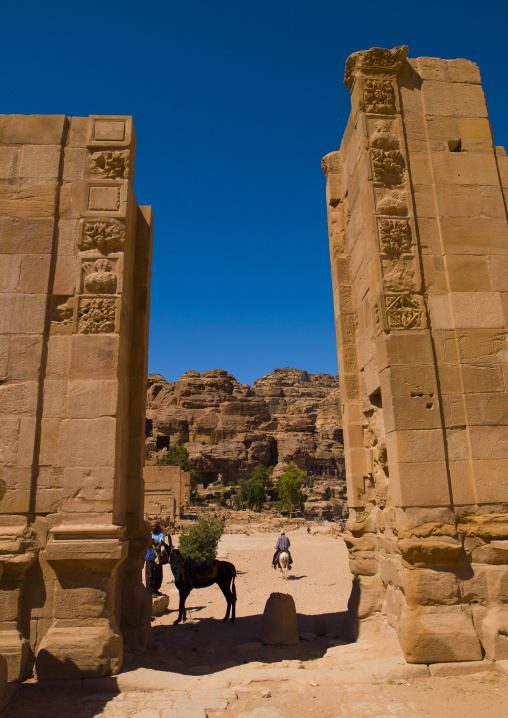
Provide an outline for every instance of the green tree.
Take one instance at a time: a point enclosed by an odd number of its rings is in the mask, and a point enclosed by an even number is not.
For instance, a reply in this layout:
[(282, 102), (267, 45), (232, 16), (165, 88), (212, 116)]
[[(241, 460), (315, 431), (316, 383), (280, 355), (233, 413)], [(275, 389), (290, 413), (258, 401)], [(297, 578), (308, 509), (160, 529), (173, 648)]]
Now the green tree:
[(305, 495), (301, 490), (302, 480), (306, 478), (305, 472), (301, 472), (296, 465), (291, 463), (286, 466), (284, 474), (280, 477), (278, 488), (280, 510), (289, 512), (303, 509), (305, 500)]
[(266, 467), (262, 465), (258, 465), (255, 469), (249, 481), (240, 480), (239, 501), (240, 503), (250, 509), (261, 510), (266, 499), (266, 491), (272, 487), (272, 483), (271, 476), (273, 472), (273, 467)]
[(183, 471), (189, 472), (193, 475), (194, 468), (190, 460), (188, 450), (182, 446), (170, 446), (166, 453), (159, 460), (159, 465), (180, 466)]
[(209, 518), (201, 518), (193, 525), (184, 529), (180, 536), (178, 548), (184, 558), (190, 557), (194, 560), (200, 561), (210, 558), (216, 558), (219, 541), (224, 531), (225, 526), (224, 522), (216, 518), (211, 517)]
[(190, 473), (190, 500), (192, 504), (200, 503), (200, 497), (197, 490), (197, 484), (193, 477), (194, 469), (192, 462), (190, 460), (188, 450), (182, 446), (170, 446), (166, 453), (159, 460), (159, 465), (166, 466), (179, 466), (184, 471)]

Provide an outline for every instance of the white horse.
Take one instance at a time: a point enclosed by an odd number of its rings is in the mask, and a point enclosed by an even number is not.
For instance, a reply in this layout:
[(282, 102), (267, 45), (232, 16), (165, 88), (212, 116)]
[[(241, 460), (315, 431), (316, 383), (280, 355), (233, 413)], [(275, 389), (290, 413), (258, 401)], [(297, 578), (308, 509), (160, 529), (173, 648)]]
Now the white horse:
[(288, 578), (289, 559), (289, 555), (287, 551), (283, 551), (279, 554), (278, 561), (281, 572), (281, 577), (287, 580)]

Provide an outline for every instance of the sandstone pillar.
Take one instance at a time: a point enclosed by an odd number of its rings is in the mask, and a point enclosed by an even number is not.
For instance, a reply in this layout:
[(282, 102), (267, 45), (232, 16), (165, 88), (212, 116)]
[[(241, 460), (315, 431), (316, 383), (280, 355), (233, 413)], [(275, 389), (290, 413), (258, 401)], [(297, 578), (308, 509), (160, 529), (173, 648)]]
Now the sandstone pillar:
[(508, 552), (502, 548), (508, 536), (508, 416), (506, 331), (508, 303), (508, 232), (505, 197), (508, 180), (508, 162), (504, 148), (495, 148), (477, 66), (467, 60), (407, 59), (407, 46), (388, 50), (377, 48), (354, 54), (347, 60), (345, 82), (351, 93), (352, 111), (340, 150), (324, 157), (341, 391), (344, 408), (344, 429), (349, 503), (352, 509), (347, 535), (359, 619), (376, 623), (386, 620), (397, 632), (408, 662), (433, 662), (508, 657), (506, 630), (508, 618)]
[(131, 117), (0, 116), (0, 412), (0, 562), (3, 566), (0, 594), (0, 652), (7, 660), (10, 681), (23, 677), (35, 661), (39, 678), (90, 676), (117, 672), (121, 666), (124, 637), (138, 646), (149, 640), (149, 602), (140, 590), (142, 555), (148, 533), (143, 524), (143, 432), (148, 326), (152, 218), (150, 208), (138, 208), (133, 190), (135, 135)]

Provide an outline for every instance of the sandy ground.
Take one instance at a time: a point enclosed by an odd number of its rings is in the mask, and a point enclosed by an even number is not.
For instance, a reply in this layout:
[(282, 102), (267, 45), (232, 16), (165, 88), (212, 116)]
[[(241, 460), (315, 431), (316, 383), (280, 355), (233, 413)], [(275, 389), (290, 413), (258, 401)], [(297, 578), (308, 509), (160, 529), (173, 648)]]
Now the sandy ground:
[[(234, 624), (222, 622), (227, 603), (217, 586), (192, 591), (187, 602), (189, 622), (174, 626), (179, 599), (166, 566), (163, 590), (170, 595), (170, 610), (153, 621), (156, 650), (144, 656), (127, 651), (123, 672), (116, 678), (56, 685), (25, 683), (1, 718), (58, 718), (72, 714), (73, 718), (241, 718), (303, 718), (308, 715), (330, 718), (477, 718), (483, 714), (495, 718), (508, 717), (508, 678), (493, 667), (473, 675), (437, 678), (429, 676), (426, 667), (405, 665), (396, 640), (377, 633), (354, 644), (343, 645), (333, 637), (341, 631), (351, 583), (344, 542), (325, 533), (327, 526), (316, 528), (309, 537), (304, 529), (289, 532), (295, 566), (286, 582), (270, 566), (277, 534), (257, 534), (252, 526), (250, 535), (224, 535), (219, 553), (237, 566), (237, 619)], [(328, 634), (290, 647), (266, 647), (257, 642), (265, 602), (272, 591), (291, 593), (296, 603), (300, 633), (313, 633), (315, 618), (325, 618)]]

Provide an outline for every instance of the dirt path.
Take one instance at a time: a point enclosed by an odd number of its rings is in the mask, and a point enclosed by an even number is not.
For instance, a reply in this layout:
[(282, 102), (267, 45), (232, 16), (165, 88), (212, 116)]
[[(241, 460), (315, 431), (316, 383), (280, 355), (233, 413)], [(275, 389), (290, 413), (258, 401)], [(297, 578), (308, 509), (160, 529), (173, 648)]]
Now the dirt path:
[(173, 626), (178, 597), (166, 568), (164, 588), (170, 595), (170, 611), (153, 622), (157, 651), (146, 656), (127, 652), (123, 672), (116, 678), (55, 684), (25, 683), (1, 718), (66, 718), (70, 714), (75, 718), (285, 718), (417, 718), (505, 718), (508, 714), (508, 678), (484, 661), (473, 676), (431, 677), (426, 666), (408, 666), (403, 660), (396, 639), (377, 634), (350, 645), (334, 645), (333, 635), (318, 637), (290, 647), (265, 647), (258, 640), (264, 604), (272, 591), (290, 593), (296, 602), (300, 633), (313, 632), (315, 618), (325, 618), (329, 634), (335, 634), (341, 628), (341, 612), (345, 611), (351, 581), (344, 542), (318, 530), (309, 537), (303, 528), (289, 533), (295, 563), (290, 579), (284, 582), (270, 566), (276, 534), (255, 534), (251, 526), (251, 535), (233, 534), (223, 536), (219, 553), (237, 566), (237, 621), (233, 624), (221, 622), (227, 604), (217, 586), (192, 591), (187, 603), (192, 619), (186, 624)]

